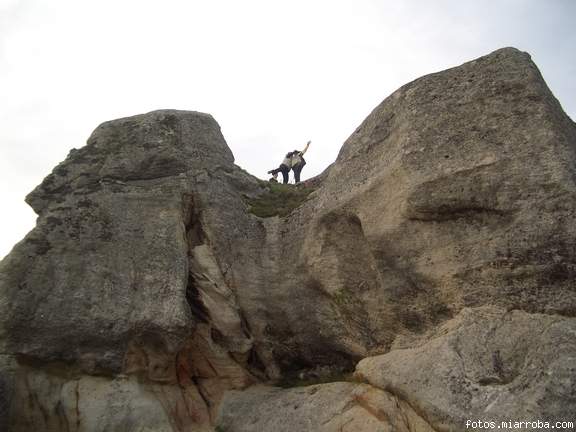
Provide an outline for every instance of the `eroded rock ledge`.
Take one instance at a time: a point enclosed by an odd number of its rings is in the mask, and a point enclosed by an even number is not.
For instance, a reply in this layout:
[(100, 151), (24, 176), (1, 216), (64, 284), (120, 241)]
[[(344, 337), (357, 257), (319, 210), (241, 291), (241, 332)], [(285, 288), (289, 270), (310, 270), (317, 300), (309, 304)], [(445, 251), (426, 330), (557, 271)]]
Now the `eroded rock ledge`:
[[(527, 54), (508, 47), (458, 67), (421, 78), (401, 88), (381, 103), (345, 142), (335, 163), (314, 183), (316, 190), (288, 216), (263, 219), (251, 214), (246, 203), (266, 192), (260, 181), (238, 168), (214, 118), (202, 113), (165, 110), (108, 122), (96, 128), (85, 147), (73, 151), (26, 199), (39, 215), (37, 225), (0, 264), (0, 429), (17, 432), (32, 431), (233, 431), (462, 431), (466, 418), (568, 420), (576, 410), (576, 388), (573, 365), (576, 300), (575, 273), (576, 127), (560, 107)], [(272, 384), (327, 382), (335, 382), (285, 390)], [(355, 382), (341, 382), (356, 369)]]

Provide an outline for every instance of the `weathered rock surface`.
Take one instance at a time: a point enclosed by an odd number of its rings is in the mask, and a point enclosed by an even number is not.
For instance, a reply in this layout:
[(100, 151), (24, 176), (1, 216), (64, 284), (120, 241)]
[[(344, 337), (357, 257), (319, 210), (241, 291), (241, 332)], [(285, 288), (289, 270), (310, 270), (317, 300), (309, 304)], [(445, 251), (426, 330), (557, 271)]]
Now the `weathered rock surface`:
[[(236, 167), (216, 122), (207, 114), (172, 111), (161, 111), (102, 124), (93, 134), (84, 148), (74, 151), (26, 198), (39, 215), (37, 226), (1, 264), (1, 288), (2, 352), (12, 359), (2, 378), (7, 394), (13, 394), (17, 420), (29, 398), (36, 401), (27, 415), (32, 423), (15, 423), (14, 430), (61, 430), (47, 413), (54, 404), (69, 406), (68, 399), (60, 400), (60, 389), (87, 375), (114, 378), (125, 373), (140, 379), (120, 392), (132, 394), (136, 386), (171, 385), (176, 396), (163, 394), (134, 406), (144, 409), (154, 400), (176, 424), (209, 425), (212, 411), (209, 400), (218, 399), (224, 388), (240, 388), (255, 380), (247, 365), (254, 347), (234, 293), (224, 281), (227, 266), (218, 264), (215, 255), (228, 260), (230, 267), (241, 266), (254, 254), (236, 238), (250, 235), (250, 230), (258, 230), (259, 222), (246, 213), (241, 195), (259, 192), (258, 182)], [(83, 430), (108, 430), (104, 423), (75, 423), (67, 415), (68, 427)], [(127, 408), (123, 427), (137, 428), (148, 423)], [(66, 376), (69, 381), (33, 380), (38, 386), (29, 386), (29, 373)], [(93, 394), (90, 385), (79, 387), (79, 400), (90, 400)], [(227, 233), (209, 246), (211, 231)], [(124, 381), (113, 381), (110, 388), (121, 388)], [(204, 226), (203, 219), (210, 219), (210, 227)], [(80, 412), (78, 418), (91, 416)], [(244, 257), (235, 260), (242, 250)]]
[(250, 292), (240, 292), (240, 297), (254, 296), (255, 289), (262, 289), (257, 310), (272, 312), (267, 319), (250, 312), (251, 327), (257, 339), (265, 342), (282, 370), (321, 364), (336, 364), (345, 369), (359, 358), (387, 351), (398, 335), (418, 334), (454, 316), (462, 308), (488, 305), (573, 316), (576, 304), (576, 291), (574, 286), (575, 194), (576, 129), (546, 86), (528, 55), (512, 49), (504, 49), (459, 67), (421, 78), (403, 87), (380, 104), (346, 142), (322, 186), (303, 207), (284, 220), (265, 221), (268, 237), (264, 254), (274, 261), (267, 273), (269, 284), (250, 287)]
[[(301, 206), (285, 218), (261, 219), (250, 213), (244, 198), (262, 193), (262, 183), (237, 167), (215, 121), (207, 114), (166, 110), (108, 122), (97, 128), (83, 148), (74, 151), (26, 199), (39, 215), (37, 226), (0, 264), (0, 428), (12, 431), (209, 430), (216, 424), (230, 432), (252, 430), (462, 430), (466, 415), (554, 417), (576, 412), (572, 360), (574, 356), (576, 205), (576, 126), (564, 113), (527, 54), (508, 48), (446, 71), (424, 77), (402, 87), (379, 105), (347, 140), (334, 164), (313, 183), (318, 187)], [(361, 360), (356, 373), (370, 384), (340, 383), (285, 390), (251, 384), (302, 379), (338, 380)]]
[[(423, 77), (401, 88), (377, 107), (344, 145), (319, 198), (313, 203), (321, 214), (306, 240), (323, 254), (310, 247), (305, 251), (323, 272), (317, 279), (326, 281), (332, 292), (348, 291), (359, 300), (350, 303), (364, 304), (374, 333), (382, 335), (385, 328), (393, 335), (375, 341), (378, 345), (391, 342), (396, 332), (417, 332), (453, 315), (462, 307), (491, 304), (533, 311), (574, 315), (576, 296), (574, 285), (574, 244), (576, 128), (546, 87), (537, 69), (526, 54), (508, 48), (453, 69)], [(366, 264), (362, 273), (343, 270), (342, 266), (356, 266), (359, 254), (369, 255), (359, 259)], [(357, 281), (349, 280), (351, 274), (357, 274)], [(363, 283), (364, 289), (349, 289)], [(326, 245), (332, 252), (333, 257), (326, 253)], [(330, 259), (339, 263), (330, 267)], [(392, 313), (392, 322), (384, 320)], [(325, 269), (334, 268), (332, 276)]]
[(497, 308), (488, 308), (465, 309), (454, 319), (434, 330), (433, 335), (427, 335), (427, 341), (412, 348), (393, 350), (387, 354), (362, 360), (357, 367), (357, 375), (376, 387), (387, 390), (409, 402), (419, 412), (424, 413), (435, 430), (459, 431), (465, 428), (466, 420), (504, 422), (514, 420), (555, 422), (572, 420), (576, 403), (576, 366), (573, 359), (576, 348), (576, 319), (553, 315), (531, 314), (520, 311), (507, 312)]
[(345, 382), (337, 382), (291, 389), (283, 389), (257, 386), (242, 392), (232, 391), (227, 394), (221, 406), (218, 427), (227, 431), (247, 432), (266, 431), (289, 432), (295, 431), (310, 432), (348, 432), (385, 432), (389, 431), (406, 432), (433, 432), (429, 425), (416, 414), (407, 403), (383, 391), (365, 384)]
[(68, 379), (36, 371), (31, 371), (18, 377), (17, 387), (21, 393), (12, 409), (22, 414), (13, 419), (12, 430), (42, 431), (47, 430), (61, 431), (74, 430), (124, 431), (135, 430), (162, 432), (172, 432), (177, 426), (188, 426), (175, 424), (180, 420), (175, 409), (172, 416), (158, 400), (179, 400), (179, 388), (174, 386), (154, 385), (143, 387), (133, 379), (122, 378), (110, 379), (99, 377), (84, 376), (77, 379)]
[(82, 150), (73, 150), (68, 158), (26, 199), (40, 216), (38, 225), (3, 263), (2, 281), (5, 295), (11, 300), (2, 304), (9, 350), (32, 358), (75, 362), (87, 370), (121, 372), (127, 342), (147, 334), (162, 333), (162, 340), (153, 343), (167, 345), (162, 350), (173, 351), (191, 333), (192, 315), (185, 297), (188, 280), (188, 248), (186, 230), (193, 223), (192, 182), (188, 176), (201, 176), (232, 164), (232, 157), (213, 119), (205, 115), (166, 112), (109, 122), (99, 127)]

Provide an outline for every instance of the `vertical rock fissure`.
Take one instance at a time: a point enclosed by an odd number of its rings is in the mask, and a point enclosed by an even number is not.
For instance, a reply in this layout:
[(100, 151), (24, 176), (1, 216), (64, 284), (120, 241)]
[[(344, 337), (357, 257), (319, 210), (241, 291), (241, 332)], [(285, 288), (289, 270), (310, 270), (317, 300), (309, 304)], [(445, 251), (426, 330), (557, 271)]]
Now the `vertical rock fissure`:
[[(178, 376), (179, 385), (184, 392), (183, 386), (193, 386), (199, 399), (195, 405), (197, 409), (202, 405), (202, 418), (211, 424), (215, 421), (216, 412), (223, 394), (227, 389), (239, 389), (254, 381), (256, 375), (252, 374), (250, 360), (254, 362), (253, 366), (258, 366), (258, 362), (253, 360), (252, 349), (245, 353), (242, 348), (243, 341), (251, 341), (250, 330), (245, 319), (236, 304), (235, 296), (221, 277), (221, 266), (212, 254), (213, 249), (203, 227), (198, 204), (189, 196), (185, 196), (184, 219), (187, 249), (188, 269), (186, 291), (186, 300), (190, 308), (194, 327), (189, 339), (178, 354), (179, 359), (177, 363), (183, 377)], [(238, 330), (231, 326), (231, 311), (237, 314), (239, 325)], [(189, 413), (195, 407), (188, 407)]]
[[(187, 255), (188, 263), (192, 261), (192, 250), (194, 247), (204, 243), (204, 235), (197, 211), (197, 207), (191, 195), (184, 195), (183, 199), (184, 203), (184, 219), (187, 250)], [(188, 264), (188, 268), (186, 291), (186, 299), (191, 311), (193, 319), (200, 322), (207, 323), (209, 319), (209, 312), (201, 300), (196, 281)]]
[(200, 322), (205, 323), (209, 323), (209, 313), (207, 309), (200, 298), (200, 294), (196, 285), (196, 282), (192, 274), (189, 272), (188, 276), (188, 280), (186, 290), (186, 299), (192, 313), (193, 319)]

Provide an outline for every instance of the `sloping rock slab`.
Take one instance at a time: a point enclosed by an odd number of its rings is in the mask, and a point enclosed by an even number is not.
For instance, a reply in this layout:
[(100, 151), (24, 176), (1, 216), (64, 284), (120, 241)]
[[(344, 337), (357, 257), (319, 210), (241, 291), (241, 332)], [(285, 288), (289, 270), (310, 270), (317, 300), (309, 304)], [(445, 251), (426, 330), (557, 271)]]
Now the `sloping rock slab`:
[(576, 410), (576, 319), (515, 311), (509, 312), (496, 308), (486, 307), (475, 309), (465, 309), (454, 319), (437, 330), (430, 340), (414, 348), (394, 350), (384, 355), (364, 359), (357, 365), (357, 375), (377, 387), (391, 392), (406, 400), (432, 424), (436, 430), (457, 432), (465, 429), (467, 420), (504, 422), (509, 421), (573, 421)]
[(412, 410), (409, 405), (386, 392), (365, 384), (345, 382), (338, 382), (297, 388), (286, 389), (258, 386), (242, 392), (238, 391), (229, 392), (224, 399), (217, 422), (217, 429), (228, 432), (385, 432), (391, 431), (402, 432), (430, 432), (434, 430)]

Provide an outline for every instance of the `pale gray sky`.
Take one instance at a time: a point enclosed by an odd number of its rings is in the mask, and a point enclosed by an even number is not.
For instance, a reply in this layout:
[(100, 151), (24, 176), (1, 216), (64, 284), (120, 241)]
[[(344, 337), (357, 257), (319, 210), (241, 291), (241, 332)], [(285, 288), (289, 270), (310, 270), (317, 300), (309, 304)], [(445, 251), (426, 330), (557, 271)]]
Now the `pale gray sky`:
[(576, 118), (575, 84), (576, 0), (347, 0), (241, 0), (160, 0), (0, 0), (0, 191), (3, 202), (0, 224), (0, 258), (34, 226), (35, 215), (22, 199), (75, 147), (81, 147), (94, 128), (103, 121), (165, 108), (210, 112), (221, 126), (224, 135), (236, 158), (236, 163), (262, 179), (267, 171), (280, 163), (283, 153), (303, 146), (308, 139), (312, 140), (303, 179), (319, 173), (334, 160), (343, 142), (379, 102), (402, 85), (422, 75), (452, 67), (505, 46), (514, 46), (531, 54), (558, 99), (572, 118)]

